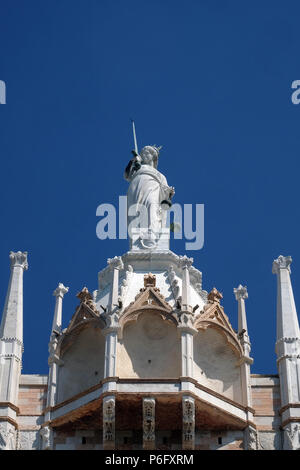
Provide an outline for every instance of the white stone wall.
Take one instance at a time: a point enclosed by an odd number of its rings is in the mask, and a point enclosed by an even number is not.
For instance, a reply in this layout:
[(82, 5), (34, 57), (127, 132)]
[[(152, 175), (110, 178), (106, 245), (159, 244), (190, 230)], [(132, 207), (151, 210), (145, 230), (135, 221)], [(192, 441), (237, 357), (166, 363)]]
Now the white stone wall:
[(58, 378), (58, 403), (63, 401), (99, 383), (104, 378), (104, 364), (105, 338), (99, 328), (91, 327), (80, 332), (73, 343), (66, 351), (62, 357), (63, 365), (59, 367)]
[(209, 328), (205, 330), (200, 330), (194, 337), (194, 377), (199, 383), (236, 401), (241, 403), (241, 386), (240, 367), (237, 365), (238, 361), (238, 357), (229, 345), (224, 336), (214, 329)]
[(117, 376), (121, 377), (160, 378), (168, 378), (172, 377), (177, 378), (181, 375), (181, 361), (180, 340), (176, 326), (162, 319), (160, 315), (153, 313), (146, 313), (139, 316), (138, 320), (129, 323), (125, 325), (123, 333), (123, 339), (119, 341), (117, 348)]

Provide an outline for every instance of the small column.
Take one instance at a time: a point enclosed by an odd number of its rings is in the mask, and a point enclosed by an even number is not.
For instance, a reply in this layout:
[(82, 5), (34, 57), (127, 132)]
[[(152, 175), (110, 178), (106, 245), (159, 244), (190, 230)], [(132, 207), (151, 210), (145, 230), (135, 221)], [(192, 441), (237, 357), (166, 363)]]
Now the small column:
[(123, 264), (122, 259), (123, 258), (115, 256), (117, 257), (107, 259), (107, 262), (113, 274), (112, 277), (112, 286), (110, 294), (109, 308), (110, 312), (111, 312), (115, 311), (118, 307), (119, 289), (119, 271), (125, 268)]
[(151, 450), (155, 449), (155, 398), (143, 398), (143, 450)]
[(0, 329), (0, 401), (3, 405), (0, 411), (0, 434), (2, 438), (0, 445), (3, 449), (12, 450), (16, 448), (16, 412), (14, 407), (18, 405), (18, 398), (19, 382), (22, 364), (23, 342), (23, 272), (28, 269), (27, 256), (27, 252), (10, 252), (10, 260), (11, 274), (4, 307)]
[(56, 298), (55, 308), (49, 345), (49, 353), (50, 353), (48, 361), (49, 367), (48, 392), (47, 395), (47, 407), (55, 405), (55, 399), (57, 384), (57, 378), (58, 366), (61, 362), (59, 358), (56, 353), (59, 336), (61, 334), (62, 318), (62, 303), (64, 295), (68, 292), (69, 288), (64, 286), (61, 282), (58, 286), (54, 291), (53, 294)]
[(198, 331), (193, 326), (194, 317), (190, 303), (190, 280), (189, 271), (194, 259), (184, 256), (180, 258), (180, 266), (182, 269), (183, 274), (182, 279), (182, 289), (181, 310), (178, 315), (179, 324), (178, 325), (181, 335), (182, 376), (185, 377), (193, 377), (193, 335)]
[(275, 348), (277, 356), (277, 364), (279, 372), (281, 395), (281, 403), (282, 407), (281, 412), (282, 425), (284, 436), (284, 449), (300, 449), (300, 412), (298, 407), (300, 400), (300, 340), (299, 325), (290, 276), (290, 265), (293, 259), (289, 256), (285, 257), (281, 255), (273, 262), (272, 272), (277, 275), (277, 339)]
[(192, 312), (192, 308), (190, 304), (190, 281), (189, 270), (193, 262), (193, 258), (188, 258), (187, 256), (183, 256), (181, 257), (180, 258), (180, 266), (182, 269), (183, 274), (182, 279), (182, 294), (181, 309), (184, 311), (188, 312)]
[[(58, 367), (63, 363), (57, 355), (57, 350), (58, 340), (61, 333), (62, 321), (62, 303), (64, 295), (68, 292), (69, 288), (64, 286), (62, 283), (59, 283), (57, 288), (54, 290), (53, 294), (56, 298), (51, 334), (50, 336), (48, 366), (49, 364), (48, 384), (45, 419), (44, 417), (45, 422), (50, 421), (51, 417), (50, 407), (56, 406), (56, 398), (58, 374)], [(46, 426), (40, 429), (40, 433), (42, 437), (42, 446), (43, 450), (47, 450), (52, 447), (53, 436), (51, 427)]]
[(241, 373), (242, 389), (242, 401), (245, 406), (250, 407), (252, 406), (251, 393), (251, 387), (250, 366), (253, 362), (253, 360), (250, 356), (251, 346), (248, 334), (245, 305), (245, 301), (248, 297), (247, 287), (240, 285), (233, 290), (238, 304), (238, 333), (242, 347), (244, 352), (244, 356), (240, 360)]
[(52, 326), (52, 333), (56, 331), (59, 333), (61, 332), (62, 320), (62, 301), (64, 296), (69, 290), (69, 288), (64, 286), (62, 283), (59, 283), (57, 288), (54, 290), (53, 294), (56, 298), (56, 301), (54, 314)]
[(107, 323), (107, 327), (103, 331), (106, 337), (105, 350), (105, 354), (104, 377), (115, 377), (116, 373), (116, 363), (117, 341), (117, 336), (119, 327), (118, 322), (119, 298), (118, 296), (119, 292), (119, 271), (124, 268), (121, 257), (116, 257), (112, 259), (108, 259), (108, 263), (113, 272), (112, 281), (112, 285), (110, 295), (110, 299), (108, 307), (108, 311), (105, 315), (105, 319)]
[(110, 450), (115, 449), (115, 396), (113, 395), (103, 397), (103, 450)]
[(182, 440), (182, 450), (193, 450), (195, 446), (195, 401), (193, 397), (186, 395), (185, 394), (182, 398)]

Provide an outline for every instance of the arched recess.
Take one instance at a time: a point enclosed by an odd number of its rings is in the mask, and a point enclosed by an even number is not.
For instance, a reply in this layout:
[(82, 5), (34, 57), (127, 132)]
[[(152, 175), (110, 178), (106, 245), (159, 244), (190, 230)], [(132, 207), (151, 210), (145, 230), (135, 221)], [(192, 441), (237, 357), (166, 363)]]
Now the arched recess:
[(105, 336), (102, 334), (103, 323), (97, 319), (87, 319), (78, 323), (69, 331), (64, 335), (59, 346), (59, 354), (62, 364), (59, 368), (58, 373), (57, 403), (64, 401), (78, 394), (99, 383), (104, 377)]
[(122, 335), (118, 342), (117, 357), (117, 375), (121, 378), (176, 378), (180, 377), (181, 365), (180, 340), (177, 332), (176, 321), (172, 315), (167, 311), (156, 307), (154, 308), (144, 306), (126, 316), (126, 321), (122, 325)]
[(197, 324), (198, 333), (194, 337), (194, 378), (202, 385), (239, 403), (242, 403), (242, 393), (241, 376), (239, 362), (241, 355), (241, 350), (233, 335), (223, 327), (213, 322), (206, 322)]

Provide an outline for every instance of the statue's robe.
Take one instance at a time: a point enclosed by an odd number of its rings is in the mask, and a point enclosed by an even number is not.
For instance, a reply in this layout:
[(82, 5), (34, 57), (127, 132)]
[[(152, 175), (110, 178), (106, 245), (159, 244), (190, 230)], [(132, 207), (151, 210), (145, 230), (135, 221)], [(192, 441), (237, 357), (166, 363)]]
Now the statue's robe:
[(131, 206), (135, 205), (136, 211), (130, 215), (128, 215), (128, 224), (135, 218), (143, 205), (147, 214), (147, 220), (146, 224), (143, 223), (141, 228), (148, 228), (150, 233), (152, 234), (151, 238), (156, 239), (158, 238), (162, 228), (166, 226), (166, 211), (162, 209), (161, 202), (170, 198), (170, 189), (167, 183), (165, 176), (152, 166), (146, 164), (142, 164), (140, 169), (134, 173), (133, 173), (127, 195), (127, 199), (128, 211)]

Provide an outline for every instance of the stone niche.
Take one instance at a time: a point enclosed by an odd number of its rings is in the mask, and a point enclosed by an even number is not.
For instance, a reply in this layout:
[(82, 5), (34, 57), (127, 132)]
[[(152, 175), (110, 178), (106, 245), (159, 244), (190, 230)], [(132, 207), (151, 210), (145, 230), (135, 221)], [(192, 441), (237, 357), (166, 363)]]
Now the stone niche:
[(125, 324), (122, 337), (118, 344), (117, 359), (117, 375), (121, 378), (178, 378), (180, 375), (181, 359), (180, 352), (180, 340), (175, 325), (162, 317), (159, 313), (145, 312), (139, 315), (136, 321), (132, 321)]
[(58, 403), (63, 401), (97, 384), (103, 379), (104, 375), (105, 338), (100, 329), (93, 326), (89, 326), (79, 332), (74, 340), (62, 356), (63, 365), (59, 367), (58, 386)]
[(242, 397), (241, 392), (241, 381), (240, 368), (238, 364), (239, 356), (227, 341), (224, 335), (214, 328), (210, 327), (205, 330), (199, 330), (194, 337), (194, 377), (199, 383), (235, 401), (241, 402)]

